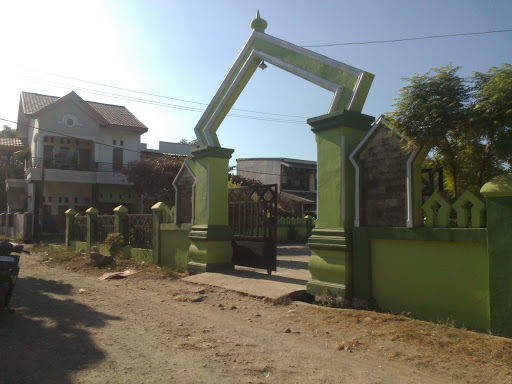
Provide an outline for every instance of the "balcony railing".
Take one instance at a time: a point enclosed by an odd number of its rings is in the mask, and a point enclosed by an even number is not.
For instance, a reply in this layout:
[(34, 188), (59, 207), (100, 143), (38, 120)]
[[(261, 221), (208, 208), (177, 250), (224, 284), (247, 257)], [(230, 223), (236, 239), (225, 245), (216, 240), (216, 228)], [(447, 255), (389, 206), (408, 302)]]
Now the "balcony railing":
[(78, 160), (57, 160), (49, 158), (42, 158), (32, 157), (27, 162), (27, 169), (33, 168), (42, 169), (72, 170), (77, 171), (102, 172), (120, 172), (126, 165), (101, 162), (82, 162)]

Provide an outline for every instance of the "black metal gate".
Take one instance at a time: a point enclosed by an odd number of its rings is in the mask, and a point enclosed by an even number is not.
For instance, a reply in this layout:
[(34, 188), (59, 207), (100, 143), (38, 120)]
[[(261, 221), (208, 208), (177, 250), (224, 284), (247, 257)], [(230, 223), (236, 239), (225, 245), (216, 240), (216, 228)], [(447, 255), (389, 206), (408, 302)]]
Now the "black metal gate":
[(277, 223), (277, 184), (233, 188), (228, 189), (228, 204), (229, 224), (233, 232), (233, 264), (267, 270), (268, 274), (276, 270), (276, 245)]

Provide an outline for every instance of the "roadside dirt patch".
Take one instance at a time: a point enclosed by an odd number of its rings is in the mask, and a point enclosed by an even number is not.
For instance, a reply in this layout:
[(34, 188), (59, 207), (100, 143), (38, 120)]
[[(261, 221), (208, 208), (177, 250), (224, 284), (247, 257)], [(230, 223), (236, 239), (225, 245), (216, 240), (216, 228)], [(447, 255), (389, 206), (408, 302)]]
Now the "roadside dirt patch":
[(17, 312), (13, 315), (1, 314), (0, 382), (7, 383), (254, 383), (424, 383), (512, 383), (512, 340), (410, 319), (406, 317), (360, 310), (327, 308), (296, 302), (284, 305), (218, 288), (191, 284), (180, 280), (175, 274), (128, 260), (119, 260), (112, 270), (137, 269), (141, 272), (120, 280), (97, 280), (106, 270), (89, 267), (84, 254), (60, 263), (48, 260), (52, 256), (41, 253), (22, 257), (20, 277), (13, 300)]

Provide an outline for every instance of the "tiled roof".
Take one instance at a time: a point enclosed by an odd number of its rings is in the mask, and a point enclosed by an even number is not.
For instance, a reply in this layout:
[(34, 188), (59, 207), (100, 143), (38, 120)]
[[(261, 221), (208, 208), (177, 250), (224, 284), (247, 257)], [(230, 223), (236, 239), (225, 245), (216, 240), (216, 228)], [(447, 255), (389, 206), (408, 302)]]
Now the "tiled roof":
[(24, 148), (26, 145), (23, 140), (13, 137), (0, 137), (0, 147), (5, 147), (20, 148)]
[(111, 105), (98, 103), (94, 102), (86, 102), (91, 106), (111, 124), (116, 125), (135, 127), (146, 128), (146, 126), (135, 117), (126, 107), (122, 106)]
[[(134, 116), (126, 107), (114, 105), (85, 101), (110, 124), (120, 126), (133, 127), (145, 129), (147, 130), (147, 127)], [(22, 92), (22, 96), (23, 110), (25, 114), (32, 114), (36, 113), (45, 107), (60, 99), (57, 97), (26, 92)]]
[(35, 113), (41, 109), (52, 103), (58, 99), (58, 97), (43, 95), (32, 93), (22, 92), (23, 108), (25, 114), (31, 114)]

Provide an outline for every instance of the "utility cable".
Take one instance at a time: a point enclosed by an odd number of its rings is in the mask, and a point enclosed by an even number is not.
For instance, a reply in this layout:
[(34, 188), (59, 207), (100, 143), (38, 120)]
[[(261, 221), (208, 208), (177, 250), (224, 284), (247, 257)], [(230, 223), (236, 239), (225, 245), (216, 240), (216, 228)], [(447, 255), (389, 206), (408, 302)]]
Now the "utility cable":
[[(96, 95), (112, 97), (119, 99), (141, 103), (158, 106), (203, 113), (204, 109), (178, 105), (138, 98), (131, 96), (120, 95), (98, 90), (94, 90), (87, 88), (72, 86), (65, 84), (51, 81), (43, 80), (24, 75), (18, 75), (18, 78), (29, 81), (42, 84), (53, 86), (66, 89), (70, 89), (70, 88)], [(228, 113), (226, 117), (233, 117), (246, 119), (281, 123), (292, 124), (305, 124), (304, 121), (285, 119), (281, 119), (259, 116), (253, 116), (240, 114)]]
[[(57, 77), (65, 78), (71, 80), (82, 82), (115, 89), (156, 97), (167, 99), (196, 104), (208, 106), (210, 104), (201, 102), (183, 99), (166, 96), (157, 94), (130, 89), (91, 81), (85, 80), (80, 79), (68, 76), (61, 75), (49, 72), (42, 72), (50, 75)], [(266, 112), (251, 110), (237, 108), (233, 108), (230, 110), (235, 110), (245, 112), (287, 117), (308, 118), (303, 116), (283, 114)]]
[(326, 47), (356, 45), (379, 44), (399, 42), (407, 41), (420, 40), (432, 39), (452, 37), (467, 36), (479, 35), (499, 33), (512, 32), (512, 29), (505, 29), (501, 30), (498, 30), (479, 32), (460, 33), (439, 35), (434, 35), (419, 37), (406, 38), (385, 40), (380, 40), (357, 42), (350, 42), (338, 43), (326, 44), (304, 45), (303, 44), (302, 48)]
[[(40, 128), (32, 126), (33, 125), (26, 124), (25, 127), (30, 128), (60, 136), (65, 138), (76, 139), (77, 139), (77, 137), (58, 132), (53, 131), (51, 130)], [(92, 144), (102, 145), (107, 147), (116, 148), (120, 148), (119, 146), (98, 142), (91, 140)], [(0, 121), (3, 121), (11, 123), (19, 126), (22, 125), (12, 120), (7, 119), (0, 117)], [(141, 151), (133, 150), (128, 148), (122, 147), (123, 150), (130, 152), (139, 153), (140, 155)]]
[[(63, 137), (73, 139), (77, 139), (76, 137), (58, 132), (53, 131), (46, 129), (41, 128), (37, 128), (28, 124), (24, 126), (31, 128), (41, 131), (54, 134)], [(244, 172), (258, 174), (278, 176), (282, 176), (279, 174), (254, 171), (245, 170), (241, 170), (241, 172)], [(91, 140), (91, 142), (95, 144), (113, 148), (121, 148), (118, 146), (98, 142)], [(17, 125), (21, 125), (16, 122), (12, 120), (7, 119), (0, 117), (0, 121), (8, 122)], [(123, 147), (122, 149), (126, 151), (140, 154), (140, 153), (145, 151), (138, 151)], [(176, 156), (175, 154), (161, 153), (158, 154), (171, 157)]]

